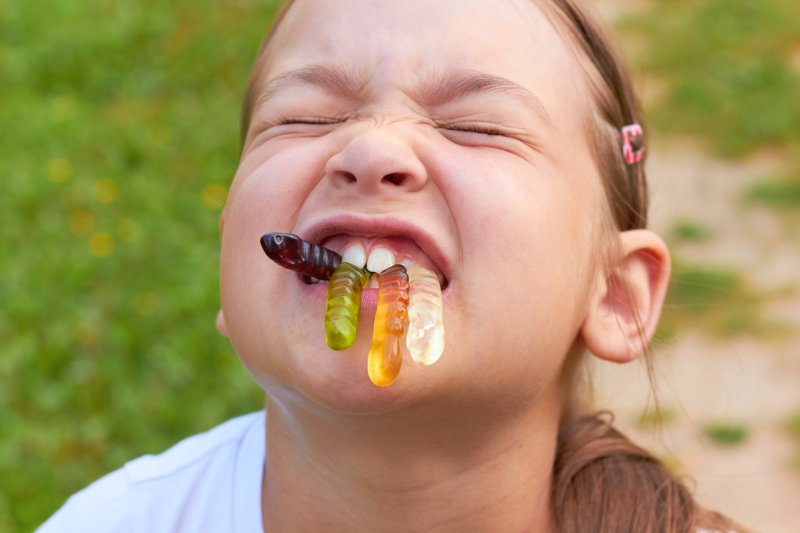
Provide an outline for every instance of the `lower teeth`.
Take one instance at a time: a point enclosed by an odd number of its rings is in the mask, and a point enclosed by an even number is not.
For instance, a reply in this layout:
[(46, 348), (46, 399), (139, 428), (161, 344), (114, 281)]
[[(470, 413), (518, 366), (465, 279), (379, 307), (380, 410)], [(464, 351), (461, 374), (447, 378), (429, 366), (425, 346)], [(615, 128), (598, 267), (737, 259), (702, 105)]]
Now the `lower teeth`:
[(367, 284), (367, 288), (373, 289), (377, 289), (379, 286), (379, 275), (374, 273), (372, 273), (369, 278), (369, 280)]

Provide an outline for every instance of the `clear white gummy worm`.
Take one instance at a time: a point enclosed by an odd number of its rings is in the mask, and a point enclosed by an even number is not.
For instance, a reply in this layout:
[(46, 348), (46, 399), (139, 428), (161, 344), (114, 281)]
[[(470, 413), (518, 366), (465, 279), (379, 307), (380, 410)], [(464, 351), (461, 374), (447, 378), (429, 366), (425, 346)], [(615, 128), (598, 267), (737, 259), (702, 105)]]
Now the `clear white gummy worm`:
[(418, 363), (425, 365), (431, 365), (439, 359), (444, 349), (444, 332), (442, 294), (437, 276), (431, 271), (423, 267), (416, 266), (408, 268), (409, 284), (408, 329), (406, 336), (406, 346), (412, 358)]

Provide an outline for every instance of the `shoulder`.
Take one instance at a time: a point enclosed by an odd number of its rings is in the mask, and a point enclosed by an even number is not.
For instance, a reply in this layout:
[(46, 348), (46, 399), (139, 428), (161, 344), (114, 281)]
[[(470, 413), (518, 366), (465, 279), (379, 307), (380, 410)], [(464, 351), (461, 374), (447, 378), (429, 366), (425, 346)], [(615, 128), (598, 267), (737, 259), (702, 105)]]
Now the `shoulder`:
[(260, 488), (263, 465), (265, 413), (261, 411), (233, 419), (207, 432), (185, 439), (161, 454), (144, 456), (128, 463), (124, 467), (105, 476), (69, 498), (65, 505), (38, 529), (37, 533), (71, 532), (76, 531), (120, 532), (199, 531), (203, 530), (226, 531), (239, 530), (234, 525), (257, 521), (260, 528)]
[(115, 532), (132, 531), (128, 519), (130, 512), (127, 496), (129, 487), (123, 471), (118, 470), (96, 481), (86, 488), (70, 497), (65, 504), (41, 526), (37, 529), (37, 533), (73, 532), (84, 531)]
[(211, 464), (220, 463), (224, 464), (236, 457), (236, 453), (250, 432), (257, 431), (263, 435), (264, 412), (260, 412), (234, 418), (206, 432), (185, 439), (159, 455), (146, 455), (126, 464), (123, 469), (133, 485), (161, 482), (166, 479), (200, 475), (204, 469), (197, 469), (201, 465), (206, 468)]

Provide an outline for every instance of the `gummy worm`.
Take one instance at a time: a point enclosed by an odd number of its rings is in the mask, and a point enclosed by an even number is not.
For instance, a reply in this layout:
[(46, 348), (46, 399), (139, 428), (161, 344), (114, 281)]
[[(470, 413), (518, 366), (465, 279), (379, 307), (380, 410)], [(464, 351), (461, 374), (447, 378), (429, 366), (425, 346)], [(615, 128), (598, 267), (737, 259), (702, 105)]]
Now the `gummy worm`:
[(328, 287), (325, 320), (326, 341), (328, 346), (335, 350), (342, 350), (351, 346), (356, 338), (362, 288), (369, 279), (369, 274), (365, 269), (361, 269), (347, 262), (341, 262), (331, 277)]
[(418, 363), (425, 365), (430, 365), (436, 362), (442, 354), (444, 349), (444, 331), (441, 287), (437, 276), (431, 271), (422, 267), (412, 267), (408, 269), (409, 283), (408, 332), (406, 336), (406, 346), (412, 358)]
[(409, 278), (405, 268), (401, 265), (395, 265), (381, 272), (378, 278), (378, 300), (373, 329), (373, 335), (368, 356), (368, 374), (372, 382), (376, 385), (384, 387), (392, 384), (399, 373), (402, 362), (399, 342), (405, 330), (405, 323), (409, 298)]
[(303, 240), (297, 235), (286, 233), (267, 233), (262, 236), (260, 240), (263, 249), (267, 256), (279, 265), (283, 267), (320, 280), (329, 280), (337, 267), (343, 259), (338, 253), (319, 245)]

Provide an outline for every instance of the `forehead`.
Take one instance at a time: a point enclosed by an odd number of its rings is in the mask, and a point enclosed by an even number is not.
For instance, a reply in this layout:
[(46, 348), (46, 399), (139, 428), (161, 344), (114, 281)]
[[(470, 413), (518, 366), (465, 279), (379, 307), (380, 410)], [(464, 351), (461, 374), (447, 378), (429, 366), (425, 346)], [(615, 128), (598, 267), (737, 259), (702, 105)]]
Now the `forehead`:
[(532, 90), (555, 112), (585, 101), (587, 94), (584, 78), (574, 51), (535, 0), (335, 0), (297, 0), (292, 5), (261, 58), (261, 71), (255, 82), (260, 84), (281, 73), (318, 63), (335, 64), (366, 74), (378, 88), (383, 84), (414, 84), (421, 76), (446, 75), (448, 70), (470, 69), (505, 77)]

